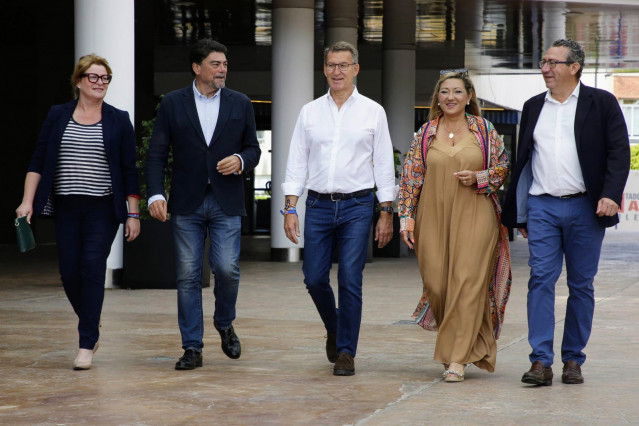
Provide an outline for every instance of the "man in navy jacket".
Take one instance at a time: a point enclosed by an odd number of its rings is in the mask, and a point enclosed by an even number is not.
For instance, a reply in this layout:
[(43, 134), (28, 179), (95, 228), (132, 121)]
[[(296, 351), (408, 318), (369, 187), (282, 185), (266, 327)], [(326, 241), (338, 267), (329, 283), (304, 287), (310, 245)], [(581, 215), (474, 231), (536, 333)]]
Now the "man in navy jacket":
[[(189, 370), (202, 366), (203, 326), (201, 275), (204, 244), (207, 232), (210, 240), (209, 262), (215, 277), (214, 293), (215, 301), (214, 325), (220, 334), (224, 353), (235, 360), (241, 355), (240, 341), (232, 328), (240, 278), (239, 263), (241, 228), (241, 216), (245, 215), (244, 190), (242, 174), (254, 168), (258, 163), (261, 153), (256, 136), (256, 127), (252, 105), (247, 96), (224, 87), (227, 71), (227, 47), (217, 42), (203, 38), (191, 48), (190, 61), (195, 78), (193, 84), (168, 94), (163, 98), (156, 119), (147, 158), (147, 189), (150, 215), (163, 222), (170, 211), (176, 253), (178, 302), (178, 318), (184, 354), (176, 364), (177, 370)], [(170, 147), (173, 157), (170, 197), (167, 205), (164, 192), (164, 173)]]
[(618, 211), (629, 171), (630, 155), (627, 128), (617, 99), (608, 92), (580, 84), (585, 55), (580, 45), (572, 40), (556, 40), (539, 63), (548, 91), (529, 99), (524, 105), (520, 125), (518, 155), (511, 182), (503, 207), (502, 221), (506, 226), (518, 228), (529, 244), (531, 273), (528, 285), (528, 318), (531, 368), (522, 376), (522, 382), (537, 385), (552, 385), (555, 288), (565, 258), (569, 291), (561, 350), (563, 366), (562, 382), (568, 384), (584, 383), (581, 368), (587, 356), (583, 353), (591, 332), (594, 309), (594, 285), (605, 228), (618, 223)]

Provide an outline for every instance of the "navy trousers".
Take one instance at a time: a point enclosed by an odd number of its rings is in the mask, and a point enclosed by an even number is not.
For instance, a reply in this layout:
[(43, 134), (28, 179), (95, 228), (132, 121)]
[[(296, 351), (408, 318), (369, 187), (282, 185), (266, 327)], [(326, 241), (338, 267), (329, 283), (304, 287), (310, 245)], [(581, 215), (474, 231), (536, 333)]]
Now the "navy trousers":
[(55, 228), (61, 278), (65, 292), (78, 318), (79, 347), (85, 349), (93, 349), (99, 338), (99, 325), (104, 296), (104, 289), (107, 259), (119, 225), (115, 220), (112, 196), (99, 197), (79, 195), (56, 196), (55, 203)]
[(590, 337), (594, 311), (594, 278), (597, 272), (601, 248), (606, 228), (599, 225), (592, 207), (587, 196), (565, 199), (543, 195), (528, 197), (528, 237), (531, 273), (528, 286), (527, 309), (528, 313), (529, 341), (532, 351), (529, 357), (531, 362), (542, 360), (545, 366), (551, 366), (554, 360), (553, 341), (555, 326), (555, 285), (561, 272), (564, 258), (566, 266), (569, 295), (567, 303), (561, 352), (563, 362), (574, 360), (580, 365), (584, 363), (586, 356), (583, 351)]

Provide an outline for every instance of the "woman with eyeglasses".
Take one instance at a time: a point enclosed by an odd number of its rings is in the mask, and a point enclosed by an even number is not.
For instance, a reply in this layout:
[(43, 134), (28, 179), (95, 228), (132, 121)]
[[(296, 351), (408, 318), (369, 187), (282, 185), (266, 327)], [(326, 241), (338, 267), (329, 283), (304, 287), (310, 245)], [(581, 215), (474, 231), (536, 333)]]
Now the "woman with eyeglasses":
[(399, 192), (400, 231), (403, 242), (410, 248), (415, 249), (423, 282), (423, 295), (413, 315), (419, 325), (429, 330), (437, 330), (434, 359), (444, 365), (443, 378), (448, 382), (464, 381), (466, 365), (473, 364), (490, 372), (494, 372), (497, 350), (496, 340), (499, 336), (511, 282), (511, 272), (507, 230), (500, 222), (500, 207), (497, 194), (509, 172), (508, 157), (501, 138), (491, 123), (482, 117), (475, 90), (466, 70), (442, 70), (432, 96), (429, 119), (416, 134), (404, 163)]
[(79, 350), (73, 364), (75, 370), (85, 370), (91, 367), (93, 354), (98, 348), (100, 318), (103, 304), (106, 262), (120, 223), (125, 223), (125, 236), (129, 242), (137, 237), (140, 229), (138, 204), (139, 194), (134, 131), (128, 113), (103, 102), (112, 79), (112, 72), (107, 60), (94, 54), (80, 57), (71, 78), (74, 100), (65, 104), (53, 106), (45, 119), (25, 180), (23, 200), (16, 212), (18, 217), (26, 216), (29, 224), (33, 215), (54, 216), (59, 267), (64, 290), (78, 318)]

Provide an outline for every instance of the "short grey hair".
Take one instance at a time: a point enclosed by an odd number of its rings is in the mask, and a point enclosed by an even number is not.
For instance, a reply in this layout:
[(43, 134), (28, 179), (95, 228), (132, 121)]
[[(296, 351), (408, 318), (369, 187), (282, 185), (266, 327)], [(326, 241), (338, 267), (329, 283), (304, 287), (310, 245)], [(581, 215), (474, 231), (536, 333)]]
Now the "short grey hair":
[(576, 75), (578, 79), (580, 78), (584, 67), (585, 59), (585, 53), (581, 45), (575, 41), (571, 39), (559, 39), (552, 43), (551, 47), (564, 47), (568, 49), (568, 55), (566, 61), (579, 64), (580, 68)]
[(331, 52), (347, 51), (351, 53), (353, 59), (353, 63), (358, 64), (358, 50), (351, 44), (345, 41), (339, 41), (334, 43), (330, 46), (324, 49), (324, 63), (326, 63), (328, 54)]

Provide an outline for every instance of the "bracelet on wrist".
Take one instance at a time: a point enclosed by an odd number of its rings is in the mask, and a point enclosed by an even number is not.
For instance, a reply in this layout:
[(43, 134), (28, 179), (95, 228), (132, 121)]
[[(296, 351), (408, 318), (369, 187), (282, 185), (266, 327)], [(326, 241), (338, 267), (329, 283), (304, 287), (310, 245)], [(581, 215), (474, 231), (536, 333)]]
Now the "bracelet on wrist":
[(298, 215), (296, 210), (295, 206), (288, 206), (281, 210), (280, 209), (280, 213), (285, 216), (285, 215), (290, 214), (295, 214), (296, 216)]

